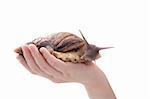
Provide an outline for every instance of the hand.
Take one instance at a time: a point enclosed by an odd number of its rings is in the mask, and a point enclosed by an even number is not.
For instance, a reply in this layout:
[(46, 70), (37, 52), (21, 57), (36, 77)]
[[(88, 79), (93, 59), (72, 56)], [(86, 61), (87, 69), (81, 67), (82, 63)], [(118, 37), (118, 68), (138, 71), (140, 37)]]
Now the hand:
[[(22, 46), (22, 52), (23, 50), (24, 59), (22, 56), (18, 55), (17, 58), (24, 67), (33, 74), (34, 74), (45, 77), (52, 81), (56, 83), (73, 82), (75, 82), (82, 83), (86, 88), (88, 92), (90, 97), (93, 97), (92, 93), (94, 92), (95, 95), (95, 93), (99, 94), (100, 91), (103, 96), (107, 95), (114, 96), (113, 92), (110, 87), (108, 82), (104, 74), (96, 65), (92, 63), (88, 65), (82, 64), (76, 64), (68, 62), (64, 62), (59, 59), (56, 58), (48, 52), (48, 50), (44, 48), (40, 48), (40, 50), (38, 50), (36, 46), (32, 44), (31, 44), (29, 45)], [(90, 98), (93, 99), (99, 99), (101, 98)], [(106, 99), (107, 98), (103, 98), (101, 99)], [(114, 99), (113, 97), (112, 99)], [(99, 89), (100, 88), (102, 89)]]
[(54, 82), (76, 82), (83, 83), (90, 82), (87, 80), (92, 80), (97, 76), (96, 72), (97, 73), (101, 72), (99, 68), (94, 64), (92, 63), (88, 65), (82, 64), (76, 64), (68, 62), (64, 62), (56, 58), (48, 52), (48, 50), (44, 48), (41, 48), (39, 52), (36, 46), (32, 44), (31, 45), (27, 46), (29, 45), (22, 46), (23, 53), (24, 55), (24, 59), (21, 55), (17, 56), (17, 58), (23, 66), (27, 69), (33, 74), (34, 74), (38, 75), (43, 76), (53, 81)]

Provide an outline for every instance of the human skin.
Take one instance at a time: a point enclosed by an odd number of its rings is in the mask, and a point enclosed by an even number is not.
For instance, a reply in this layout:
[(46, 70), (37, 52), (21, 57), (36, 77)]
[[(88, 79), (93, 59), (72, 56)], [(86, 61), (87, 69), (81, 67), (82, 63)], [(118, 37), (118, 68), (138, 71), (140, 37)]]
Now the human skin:
[(86, 65), (87, 64), (76, 63), (78, 64), (68, 62), (64, 62), (59, 59), (55, 58), (54, 56), (50, 54), (46, 48), (41, 47), (39, 51), (36, 46), (32, 44), (28, 45), (26, 45), (22, 46), (22, 52), (23, 50), (24, 59), (21, 55), (17, 55), (17, 58), (20, 63), (29, 71), (33, 74), (41, 76), (47, 78), (52, 81), (56, 83), (75, 82), (80, 83), (84, 85), (86, 89), (90, 99), (116, 99), (115, 95), (105, 75), (97, 65), (93, 63)]

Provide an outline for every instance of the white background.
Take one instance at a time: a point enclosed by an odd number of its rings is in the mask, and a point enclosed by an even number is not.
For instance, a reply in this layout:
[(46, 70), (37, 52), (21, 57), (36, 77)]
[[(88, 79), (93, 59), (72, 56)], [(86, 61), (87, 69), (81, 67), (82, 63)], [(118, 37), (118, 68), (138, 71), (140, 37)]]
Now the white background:
[(150, 10), (149, 6), (149, 0), (82, 0), (0, 0), (0, 67), (0, 99), (88, 99), (87, 93), (82, 85), (74, 83), (64, 84), (55, 84), (48, 80), (37, 76), (32, 75), (26, 70), (18, 62), (15, 58), (15, 54), (13, 51), (14, 48), (25, 43), (26, 42), (31, 40), (36, 37), (50, 33), (58, 32), (62, 31), (66, 31), (74, 33), (80, 36), (78, 29), (81, 29), (84, 34), (90, 43), (95, 44), (99, 46), (113, 46), (116, 48), (108, 50), (102, 51), (101, 50), (102, 58), (97, 61), (97, 63), (101, 69), (105, 72), (114, 91), (118, 99), (150, 99), (150, 94), (148, 94), (148, 90), (150, 93), (150, 43), (149, 45), (150, 39), (150, 18), (149, 14)]

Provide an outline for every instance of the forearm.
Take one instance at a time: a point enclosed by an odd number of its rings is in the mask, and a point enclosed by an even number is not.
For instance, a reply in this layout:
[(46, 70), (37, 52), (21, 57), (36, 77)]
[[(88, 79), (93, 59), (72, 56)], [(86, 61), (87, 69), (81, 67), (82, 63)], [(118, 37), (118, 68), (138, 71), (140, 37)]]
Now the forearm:
[(85, 84), (84, 85), (90, 98), (91, 99), (116, 99), (115, 95), (110, 85), (109, 84), (109, 83), (105, 75), (104, 74), (103, 72), (101, 75), (101, 77), (98, 76), (94, 78), (96, 79), (92, 81)]

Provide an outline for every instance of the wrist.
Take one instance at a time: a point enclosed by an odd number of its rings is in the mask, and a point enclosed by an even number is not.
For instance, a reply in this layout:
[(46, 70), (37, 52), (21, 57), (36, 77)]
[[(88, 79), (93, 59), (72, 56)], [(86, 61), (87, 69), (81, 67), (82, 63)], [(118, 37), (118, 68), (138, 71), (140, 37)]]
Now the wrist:
[(106, 82), (106, 78), (105, 75), (101, 70), (101, 73), (97, 73), (97, 75), (96, 75), (92, 78), (87, 79), (83, 84), (85, 87), (97, 89), (95, 88), (103, 86)]
[[(116, 99), (115, 95), (112, 89), (111, 90), (111, 86), (110, 86), (108, 81), (104, 73), (101, 71), (99, 75), (98, 75), (93, 79), (82, 84), (85, 86), (85, 87), (90, 97), (91, 94), (91, 97), (94, 97), (90, 99)], [(93, 98), (96, 97), (98, 98)]]

